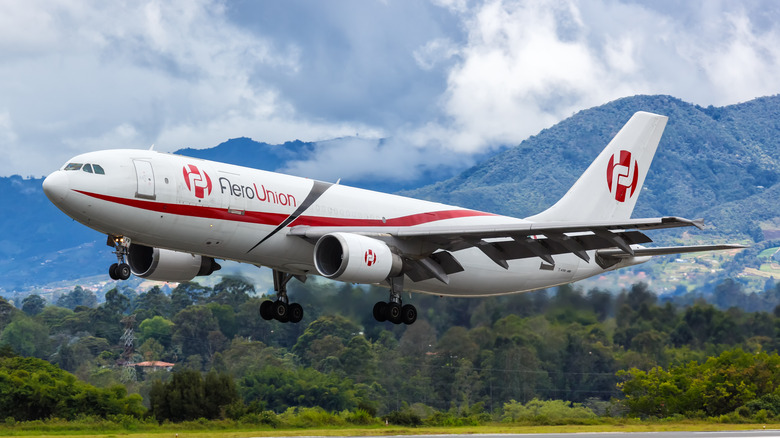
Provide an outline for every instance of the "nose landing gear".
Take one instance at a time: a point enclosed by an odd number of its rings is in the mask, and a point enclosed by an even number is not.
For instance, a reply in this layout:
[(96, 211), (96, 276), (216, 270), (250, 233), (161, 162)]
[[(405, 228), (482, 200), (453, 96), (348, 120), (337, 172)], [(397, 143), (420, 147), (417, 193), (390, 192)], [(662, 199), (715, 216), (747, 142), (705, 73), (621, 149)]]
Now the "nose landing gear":
[(126, 258), (129, 253), (130, 242), (130, 238), (122, 236), (113, 236), (109, 235), (107, 239), (107, 245), (115, 248), (114, 254), (116, 254), (117, 259), (117, 263), (112, 264), (109, 269), (109, 275), (112, 280), (127, 280), (131, 274), (131, 267), (125, 262)]
[[(277, 300), (273, 301), (267, 300), (262, 303), (259, 310), (261, 317), (266, 320), (270, 320), (275, 319), (280, 322), (284, 323), (288, 322), (297, 323), (301, 321), (304, 314), (302, 306), (297, 303), (290, 303), (287, 294), (286, 284), (295, 276), (289, 273), (273, 270), (274, 282), (274, 288), (277, 293)], [(301, 281), (305, 281), (306, 277), (304, 276)]]

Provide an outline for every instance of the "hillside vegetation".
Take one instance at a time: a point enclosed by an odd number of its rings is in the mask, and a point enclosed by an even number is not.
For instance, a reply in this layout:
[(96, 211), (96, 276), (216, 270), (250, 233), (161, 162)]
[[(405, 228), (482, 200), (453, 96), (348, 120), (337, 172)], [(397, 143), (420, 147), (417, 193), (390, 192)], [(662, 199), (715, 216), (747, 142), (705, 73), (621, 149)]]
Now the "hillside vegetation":
[[(18, 310), (0, 298), (0, 343), (7, 358), (0, 362), (0, 407), (14, 407), (6, 423), (52, 417), (152, 418), (159, 420), (229, 419), (255, 424), (375, 424), (381, 417), (395, 424), (420, 425), (479, 424), (494, 421), (529, 421), (541, 424), (612, 417), (663, 418), (667, 417), (708, 418), (732, 422), (761, 421), (780, 415), (779, 309), (748, 313), (733, 307), (725, 311), (700, 301), (684, 307), (658, 302), (655, 292), (640, 283), (615, 296), (599, 289), (584, 291), (565, 285), (551, 295), (544, 291), (482, 300), (413, 296), (421, 318), (409, 327), (376, 322), (367, 311), (378, 294), (358, 287), (321, 282), (292, 283), (290, 297), (305, 305), (306, 317), (301, 324), (284, 324), (262, 320), (257, 313), (260, 301), (252, 285), (239, 278), (229, 278), (210, 288), (184, 282), (167, 294), (157, 287), (141, 294), (131, 289), (110, 291), (100, 306), (91, 291), (79, 287), (51, 306), (30, 295)], [(718, 286), (716, 295), (726, 306), (741, 292), (739, 284), (727, 280)], [(172, 372), (140, 364), (145, 361), (165, 361), (174, 364)], [(778, 303), (780, 287), (766, 291)], [(16, 359), (11, 351), (28, 358)]]

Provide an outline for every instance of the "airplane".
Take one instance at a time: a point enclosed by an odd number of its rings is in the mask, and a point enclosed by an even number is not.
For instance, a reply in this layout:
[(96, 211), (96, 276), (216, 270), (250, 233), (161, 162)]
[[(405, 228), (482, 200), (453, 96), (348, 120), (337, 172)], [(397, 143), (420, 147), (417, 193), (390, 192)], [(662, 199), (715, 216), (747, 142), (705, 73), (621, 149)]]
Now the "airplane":
[(402, 291), (461, 297), (479, 297), (525, 292), (566, 284), (628, 266), (637, 265), (659, 255), (746, 248), (736, 244), (652, 247), (642, 245), (652, 241), (644, 231), (689, 226), (703, 228), (703, 221), (678, 217), (630, 218), (668, 119), (664, 116), (645, 112), (635, 113), (562, 198), (545, 211), (522, 219), (350, 187), (342, 185), (149, 150), (116, 149), (91, 152), (76, 156), (44, 180), (43, 191), (58, 208), (78, 222), (105, 234), (118, 260), (108, 268), (111, 279), (126, 280), (132, 274), (145, 279), (180, 282), (220, 270), (217, 258), (272, 268), (276, 301), (264, 300), (259, 310), (262, 319), (296, 323), (303, 318), (303, 306), (289, 301), (286, 284), (293, 278), (303, 281), (311, 274), (350, 283), (383, 285), (389, 288), (389, 300), (377, 302), (372, 311), (377, 321), (411, 324), (418, 318), (416, 307), (402, 302)]

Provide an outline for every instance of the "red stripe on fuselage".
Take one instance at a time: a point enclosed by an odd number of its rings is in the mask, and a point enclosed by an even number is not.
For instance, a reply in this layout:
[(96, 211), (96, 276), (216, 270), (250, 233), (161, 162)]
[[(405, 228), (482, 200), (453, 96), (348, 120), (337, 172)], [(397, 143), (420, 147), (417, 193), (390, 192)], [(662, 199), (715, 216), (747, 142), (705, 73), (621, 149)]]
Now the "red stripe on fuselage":
[[(162, 203), (144, 200), (123, 198), (77, 190), (74, 191), (101, 200), (144, 210), (183, 216), (268, 225), (278, 225), (290, 215), (245, 210), (244, 215), (229, 213), (227, 209), (181, 204)], [(479, 216), (493, 216), (493, 214), (471, 210), (445, 210), (415, 214), (396, 218), (378, 219), (359, 219), (315, 216), (302, 216), (293, 221), (290, 225), (327, 226), (366, 227), (386, 227), (414, 226), (449, 219)]]

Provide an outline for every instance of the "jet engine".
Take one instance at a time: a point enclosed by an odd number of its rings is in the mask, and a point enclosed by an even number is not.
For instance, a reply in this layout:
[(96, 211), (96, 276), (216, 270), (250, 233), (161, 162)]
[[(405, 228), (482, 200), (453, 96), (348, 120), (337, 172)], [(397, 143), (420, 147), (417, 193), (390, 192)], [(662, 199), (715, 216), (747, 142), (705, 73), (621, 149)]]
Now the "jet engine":
[(317, 241), (314, 251), (314, 263), (319, 274), (327, 278), (348, 282), (368, 284), (381, 282), (390, 277), (399, 275), (402, 271), (403, 263), (401, 257), (393, 252), (385, 242), (357, 234), (335, 232), (324, 235)]
[(131, 244), (129, 248), (128, 261), (133, 274), (139, 277), (152, 280), (182, 282), (191, 280), (196, 276), (209, 275), (222, 267), (209, 257), (163, 249), (149, 247), (137, 244)]

